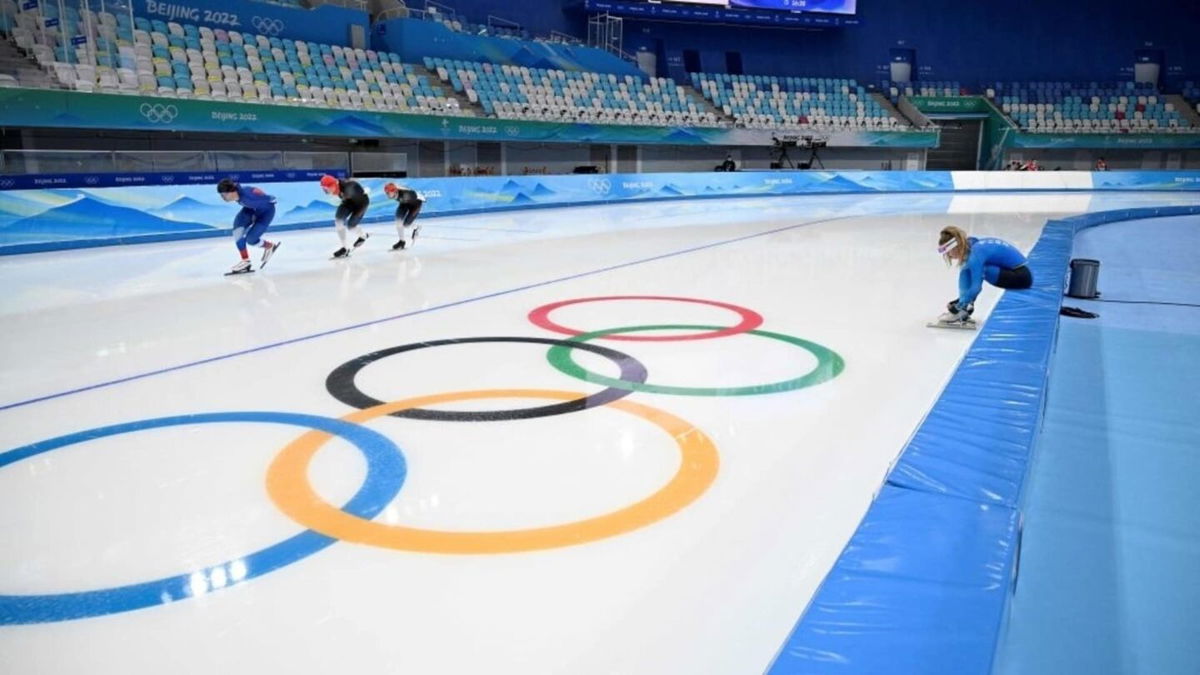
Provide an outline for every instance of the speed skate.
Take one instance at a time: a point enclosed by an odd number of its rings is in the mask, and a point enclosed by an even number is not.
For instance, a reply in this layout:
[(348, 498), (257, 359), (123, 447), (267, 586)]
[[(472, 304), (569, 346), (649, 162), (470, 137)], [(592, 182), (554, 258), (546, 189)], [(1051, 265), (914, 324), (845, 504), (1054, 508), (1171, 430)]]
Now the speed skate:
[(978, 326), (976, 322), (969, 318), (964, 320), (943, 320), (939, 319), (934, 321), (928, 322), (926, 326), (932, 328), (938, 328), (964, 330), (976, 330)]

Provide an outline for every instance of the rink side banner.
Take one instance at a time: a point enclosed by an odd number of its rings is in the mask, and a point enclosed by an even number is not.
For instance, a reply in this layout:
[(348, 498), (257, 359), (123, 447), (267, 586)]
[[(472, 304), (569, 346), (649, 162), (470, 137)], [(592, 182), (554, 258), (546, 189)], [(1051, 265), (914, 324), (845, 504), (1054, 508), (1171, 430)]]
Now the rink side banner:
[[(1200, 190), (1200, 172), (1053, 172), (1031, 173), (980, 172), (857, 172), (792, 171), (770, 172), (631, 174), (410, 179), (403, 182), (427, 195), (422, 217), (502, 210), (646, 200), (820, 194), (1018, 190)], [(65, 187), (17, 188), (17, 177), (0, 177), (0, 254), (215, 236), (227, 233), (238, 206), (221, 201), (215, 190), (215, 175), (206, 182), (181, 181), (112, 187)], [(325, 226), (332, 222), (336, 201), (323, 194), (314, 179), (287, 181), (254, 180), (252, 174), (242, 177), (278, 198), (274, 230)], [(381, 195), (385, 179), (363, 179), (362, 183), (372, 198), (367, 221), (391, 220), (395, 206)]]
[[(583, 124), (391, 113), (314, 107), (242, 103), (0, 87), (0, 127), (41, 127), (270, 134), (334, 137), (435, 139), (516, 142), (565, 142), (745, 146), (770, 146), (775, 132), (764, 130), (680, 127), (654, 127)], [(831, 147), (854, 147), (925, 148), (938, 146), (937, 131), (848, 131), (831, 134), (827, 139)]]

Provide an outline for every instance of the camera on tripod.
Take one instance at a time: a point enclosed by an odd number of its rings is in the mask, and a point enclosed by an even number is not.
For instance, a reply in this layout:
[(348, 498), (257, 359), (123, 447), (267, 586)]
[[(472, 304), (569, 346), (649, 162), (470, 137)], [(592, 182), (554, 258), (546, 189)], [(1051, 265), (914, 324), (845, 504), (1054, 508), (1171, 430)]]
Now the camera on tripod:
[(800, 147), (807, 149), (817, 149), (827, 147), (828, 141), (823, 138), (817, 138), (811, 135), (807, 135), (800, 138), (801, 143)]

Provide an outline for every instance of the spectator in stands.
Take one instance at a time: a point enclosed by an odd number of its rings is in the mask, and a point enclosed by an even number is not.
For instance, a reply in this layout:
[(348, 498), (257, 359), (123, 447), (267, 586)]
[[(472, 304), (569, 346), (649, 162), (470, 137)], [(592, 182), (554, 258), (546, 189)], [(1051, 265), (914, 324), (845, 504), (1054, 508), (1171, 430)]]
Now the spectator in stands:
[(1108, 166), (1106, 161), (1104, 157), (1097, 158), (1095, 165), (1095, 171), (1108, 171)]
[(937, 250), (949, 264), (956, 260), (961, 268), (958, 282), (959, 296), (947, 303), (947, 313), (938, 318), (939, 325), (952, 326), (972, 323), (973, 304), (980, 292), (984, 281), (1003, 289), (1027, 289), (1032, 286), (1033, 278), (1024, 255), (1011, 244), (996, 238), (982, 238), (968, 237), (962, 229), (949, 225), (939, 233)]
[(737, 165), (733, 159), (731, 154), (727, 154), (721, 166), (721, 171), (732, 172), (737, 170)]
[(1041, 168), (1036, 159), (1030, 159), (1025, 165), (1023, 170), (1028, 171), (1040, 171)]
[(327, 194), (339, 197), (341, 201), (335, 213), (335, 226), (342, 246), (331, 255), (335, 258), (347, 257), (351, 251), (347, 247), (347, 233), (356, 237), (352, 247), (356, 249), (363, 245), (369, 236), (359, 225), (369, 206), (369, 197), (360, 184), (352, 180), (341, 180), (331, 175), (324, 175), (320, 180), (321, 189)]
[(218, 183), (217, 190), (222, 199), (227, 202), (236, 202), (242, 206), (234, 220), (232, 234), (241, 259), (227, 274), (242, 274), (252, 272), (247, 245), (261, 246), (263, 250), (259, 268), (264, 267), (279, 245), (262, 238), (274, 217), (276, 198), (255, 187), (241, 185), (231, 178), (224, 178)]

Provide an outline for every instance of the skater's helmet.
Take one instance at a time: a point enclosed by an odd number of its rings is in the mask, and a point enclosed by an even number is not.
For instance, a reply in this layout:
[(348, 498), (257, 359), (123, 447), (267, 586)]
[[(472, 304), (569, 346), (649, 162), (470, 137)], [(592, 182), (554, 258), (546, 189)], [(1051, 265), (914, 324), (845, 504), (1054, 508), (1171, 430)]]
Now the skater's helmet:
[(395, 196), (399, 192), (399, 188), (393, 183), (390, 182), (385, 185), (383, 189), (386, 195), (390, 198)]
[(331, 175), (326, 174), (321, 177), (320, 182), (321, 188), (335, 194), (338, 192), (339, 182), (337, 178)]
[(231, 178), (226, 177), (220, 180), (217, 186), (217, 192), (220, 194), (233, 193), (238, 191), (238, 184)]

